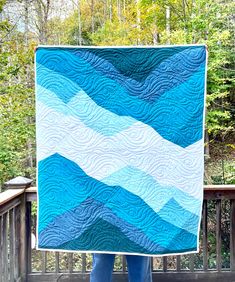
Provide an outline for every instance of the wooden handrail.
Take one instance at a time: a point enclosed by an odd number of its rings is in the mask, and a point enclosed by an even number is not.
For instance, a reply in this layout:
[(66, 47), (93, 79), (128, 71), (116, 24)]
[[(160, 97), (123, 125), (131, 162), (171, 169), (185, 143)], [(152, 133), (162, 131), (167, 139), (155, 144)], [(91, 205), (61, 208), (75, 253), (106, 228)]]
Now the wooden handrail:
[(37, 187), (30, 187), (26, 189), (25, 192), (28, 193), (36, 193), (37, 191)]
[[(204, 185), (204, 191), (210, 190), (213, 189), (217, 191), (218, 190), (230, 190), (228, 191), (234, 190), (235, 192), (235, 186), (234, 184), (230, 185), (226, 184), (224, 186), (224, 184), (222, 185)], [(37, 187), (30, 187), (25, 190), (27, 192), (37, 192)]]
[(1, 193), (0, 194), (0, 205), (2, 205), (10, 201), (20, 195), (24, 193), (25, 189), (10, 189), (5, 191)]
[[(28, 194), (30, 193), (33, 194), (37, 193), (37, 187), (28, 187), (30, 188), (22, 189), (9, 189), (1, 193), (0, 194), (0, 206), (7, 203), (8, 202), (25, 192)], [(235, 185), (204, 185), (204, 193), (207, 194), (208, 192), (211, 193), (221, 192), (225, 193), (225, 194), (230, 192), (235, 191)]]
[(235, 189), (235, 185), (231, 184), (233, 185), (225, 184), (221, 184), (223, 185), (204, 185), (204, 191), (210, 190), (210, 191), (214, 189), (216, 191), (220, 190), (227, 191), (234, 191)]

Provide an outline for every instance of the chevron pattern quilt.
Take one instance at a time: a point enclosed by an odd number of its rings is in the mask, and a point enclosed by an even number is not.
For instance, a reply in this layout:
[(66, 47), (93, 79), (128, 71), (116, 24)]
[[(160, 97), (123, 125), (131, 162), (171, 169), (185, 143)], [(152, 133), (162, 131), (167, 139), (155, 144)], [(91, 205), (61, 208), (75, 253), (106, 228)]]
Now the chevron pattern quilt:
[(177, 254), (197, 252), (203, 194), (204, 146), (203, 141), (204, 105), (207, 52), (204, 45), (157, 47), (47, 47), (39, 46), (36, 51), (36, 106), (38, 181), (38, 249), (53, 250), (152, 255)]

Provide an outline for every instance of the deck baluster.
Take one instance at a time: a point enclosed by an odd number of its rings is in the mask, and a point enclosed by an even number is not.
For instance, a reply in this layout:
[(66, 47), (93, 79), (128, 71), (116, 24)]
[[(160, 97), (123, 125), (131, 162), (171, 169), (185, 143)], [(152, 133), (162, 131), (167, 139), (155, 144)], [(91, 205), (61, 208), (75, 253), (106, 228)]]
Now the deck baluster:
[[(17, 281), (34, 282), (49, 281), (53, 282), (60, 281), (84, 281), (88, 282), (90, 273), (86, 266), (88, 261), (85, 253), (81, 254), (81, 272), (74, 270), (76, 256), (71, 253), (68, 254), (68, 262), (67, 266), (60, 269), (60, 264), (64, 261), (59, 259), (59, 253), (55, 251), (54, 261), (52, 261), (52, 256), (47, 256), (47, 252), (41, 252), (42, 257), (41, 262), (41, 272), (33, 272), (31, 265), (32, 261), (31, 242), (31, 232), (36, 226), (32, 226), (31, 213), (31, 206), (33, 201), (36, 201), (36, 188), (12, 189), (8, 187), (8, 190), (0, 194), (0, 282)], [(166, 281), (170, 282), (177, 281), (184, 281), (219, 282), (225, 281), (230, 282), (234, 281), (235, 263), (235, 185), (231, 186), (215, 186), (205, 187), (202, 218), (202, 247), (203, 261), (202, 268), (198, 270), (197, 261), (197, 256), (193, 254), (189, 255), (189, 269), (186, 270), (181, 268), (181, 262), (183, 264), (186, 256), (177, 255), (174, 269), (168, 267), (168, 259), (170, 263), (170, 257), (166, 256), (162, 257), (162, 269), (153, 271), (153, 282), (159, 282)], [(224, 200), (230, 200), (230, 270), (222, 268), (222, 259), (221, 248), (223, 239), (221, 235), (221, 216), (224, 206), (222, 204)], [(211, 201), (216, 201), (216, 212), (214, 216), (216, 232), (216, 271), (208, 271), (208, 204)], [(127, 275), (125, 258), (122, 258), (122, 268), (114, 273), (114, 282), (127, 281)], [(55, 271), (50, 270), (50, 264), (54, 264)]]

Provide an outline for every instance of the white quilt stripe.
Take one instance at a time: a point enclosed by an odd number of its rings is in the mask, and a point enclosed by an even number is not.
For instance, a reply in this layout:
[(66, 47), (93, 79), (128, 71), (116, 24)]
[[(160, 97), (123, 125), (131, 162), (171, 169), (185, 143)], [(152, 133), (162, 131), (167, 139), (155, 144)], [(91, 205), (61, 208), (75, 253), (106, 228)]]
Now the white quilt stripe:
[(77, 117), (67, 116), (52, 109), (46, 106), (42, 102), (37, 102), (37, 131), (41, 133), (38, 136), (38, 161), (42, 160), (55, 153), (58, 153), (76, 163), (90, 176), (98, 180), (101, 180), (124, 167), (129, 166), (135, 167), (154, 177), (160, 185), (170, 185), (181, 189), (185, 192), (198, 199), (202, 199), (202, 190), (197, 187), (202, 183), (203, 167), (203, 155), (202, 151), (203, 141), (201, 140), (186, 148), (182, 148), (164, 139), (154, 130), (150, 127), (138, 121), (127, 129), (120, 132), (113, 136), (105, 136), (84, 125), (84, 123)]

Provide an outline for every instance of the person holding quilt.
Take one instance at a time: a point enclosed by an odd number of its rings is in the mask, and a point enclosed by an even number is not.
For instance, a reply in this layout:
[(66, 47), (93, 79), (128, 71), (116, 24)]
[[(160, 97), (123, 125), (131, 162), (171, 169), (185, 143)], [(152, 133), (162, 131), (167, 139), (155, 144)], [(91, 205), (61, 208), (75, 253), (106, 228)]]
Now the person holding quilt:
[[(152, 282), (152, 275), (151, 268), (150, 257), (145, 256), (131, 255), (126, 255), (127, 264), (128, 268), (128, 282)], [(93, 256), (93, 267), (90, 278), (90, 282), (111, 282), (112, 280), (113, 267), (114, 267), (115, 254), (104, 254), (95, 253)]]

